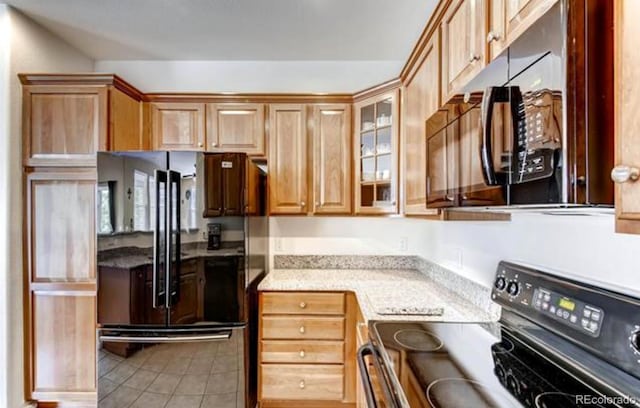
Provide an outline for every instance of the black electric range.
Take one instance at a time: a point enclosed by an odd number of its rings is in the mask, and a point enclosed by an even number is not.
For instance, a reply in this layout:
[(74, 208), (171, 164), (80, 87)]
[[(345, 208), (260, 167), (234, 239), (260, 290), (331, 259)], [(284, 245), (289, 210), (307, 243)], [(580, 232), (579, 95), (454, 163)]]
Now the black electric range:
[(358, 358), (368, 407), (412, 408), (435, 407), (439, 408), (524, 407), (557, 408), (580, 407), (640, 407), (640, 300), (566, 279), (562, 279), (528, 267), (500, 262), (492, 296), (503, 308), (501, 320), (495, 323), (391, 322), (371, 322), (369, 326), (370, 343), (359, 350)]

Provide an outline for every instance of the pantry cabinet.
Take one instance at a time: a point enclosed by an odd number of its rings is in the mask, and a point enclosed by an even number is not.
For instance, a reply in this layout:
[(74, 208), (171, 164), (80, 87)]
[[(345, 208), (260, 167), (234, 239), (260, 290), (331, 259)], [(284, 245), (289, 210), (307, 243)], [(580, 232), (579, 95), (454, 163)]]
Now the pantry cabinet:
[(398, 212), (398, 148), (399, 90), (397, 89), (354, 103), (354, 122), (355, 126), (353, 139), (354, 169), (354, 180), (355, 214), (389, 214)]
[(344, 104), (334, 104), (332, 105), (317, 105), (313, 106), (311, 142), (312, 168), (312, 213), (317, 214), (351, 214), (351, 160), (352, 156), (350, 139), (351, 127), (351, 106)]
[(640, 2), (633, 0), (621, 0), (615, 2), (615, 107), (615, 165), (611, 175), (616, 184), (615, 195), (616, 221), (616, 232), (640, 234), (640, 135), (637, 131), (640, 127), (640, 117), (637, 113), (640, 109), (640, 50), (637, 44), (637, 40), (640, 36), (640, 24), (636, 21), (640, 13)]
[(207, 131), (206, 129), (207, 151), (214, 152), (232, 152), (245, 153), (252, 156), (265, 156), (265, 113), (264, 104), (253, 103), (245, 104), (222, 103), (220, 104), (207, 104), (206, 113)]
[(410, 73), (406, 81), (403, 96), (403, 110), (402, 125), (403, 129), (404, 185), (404, 214), (409, 215), (434, 215), (438, 212), (426, 207), (427, 160), (426, 149), (426, 119), (438, 110), (440, 103), (440, 85), (439, 80), (440, 60), (439, 36), (437, 30), (426, 46), (414, 71)]
[(442, 52), (442, 62), (441, 66), (442, 76), (442, 102), (447, 103), (451, 97), (457, 93), (474, 77), (485, 67), (486, 0), (454, 0), (446, 11), (441, 24)]
[(153, 145), (154, 150), (166, 150), (175, 151), (179, 150), (200, 151), (204, 150), (205, 138), (205, 103), (169, 103), (155, 102), (151, 104), (151, 121)]

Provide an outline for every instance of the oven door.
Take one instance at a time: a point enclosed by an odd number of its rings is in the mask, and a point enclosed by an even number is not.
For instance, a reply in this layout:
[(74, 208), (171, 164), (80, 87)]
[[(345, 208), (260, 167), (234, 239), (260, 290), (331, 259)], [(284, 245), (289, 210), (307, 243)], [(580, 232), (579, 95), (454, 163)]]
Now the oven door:
[(357, 362), (367, 407), (370, 408), (403, 408), (403, 404), (401, 404), (395, 396), (395, 394), (390, 376), (385, 363), (380, 352), (371, 342), (360, 347), (357, 354)]

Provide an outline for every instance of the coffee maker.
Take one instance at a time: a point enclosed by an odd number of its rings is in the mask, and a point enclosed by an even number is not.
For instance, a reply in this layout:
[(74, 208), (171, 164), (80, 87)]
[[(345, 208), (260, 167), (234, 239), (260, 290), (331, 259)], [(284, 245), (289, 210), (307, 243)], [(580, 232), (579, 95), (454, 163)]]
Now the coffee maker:
[(217, 223), (208, 223), (208, 241), (207, 250), (216, 250), (220, 248), (221, 244), (221, 224)]

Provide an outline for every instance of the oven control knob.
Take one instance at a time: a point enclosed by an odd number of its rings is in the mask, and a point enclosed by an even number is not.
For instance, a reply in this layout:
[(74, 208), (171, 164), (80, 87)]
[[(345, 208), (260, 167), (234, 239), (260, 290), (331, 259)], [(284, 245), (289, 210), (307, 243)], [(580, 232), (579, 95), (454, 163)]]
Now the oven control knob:
[(506, 286), (506, 280), (504, 277), (500, 276), (495, 280), (494, 285), (495, 288), (500, 291), (504, 290)]
[(507, 286), (507, 292), (512, 296), (516, 296), (519, 294), (520, 290), (520, 286), (518, 282), (514, 281), (510, 281)]
[(635, 330), (631, 335), (630, 340), (630, 344), (636, 353), (640, 353), (640, 330)]

